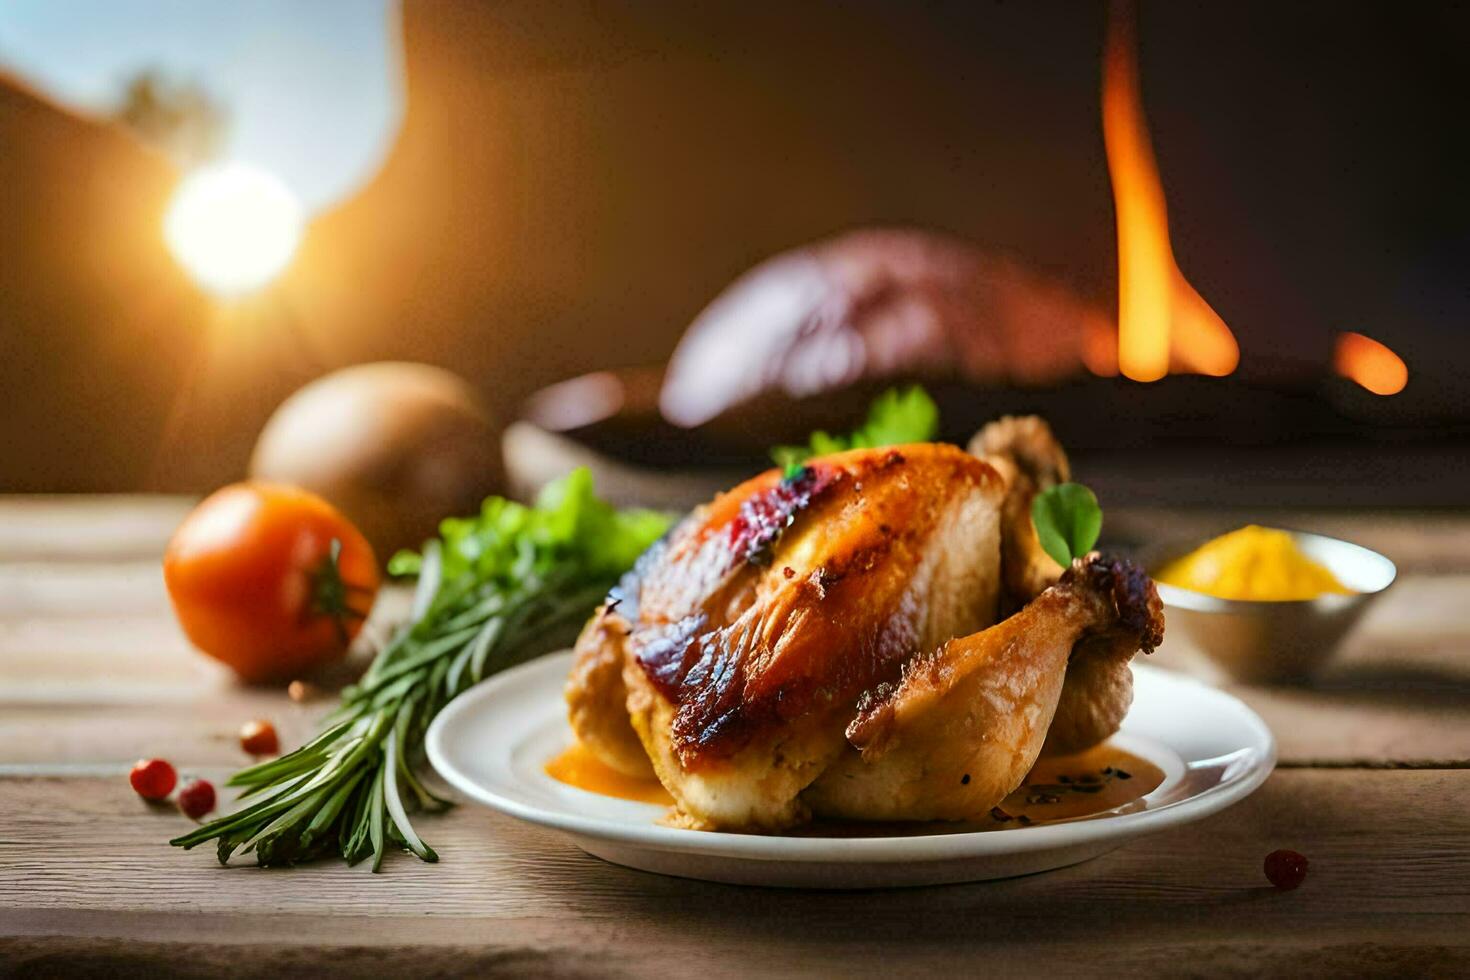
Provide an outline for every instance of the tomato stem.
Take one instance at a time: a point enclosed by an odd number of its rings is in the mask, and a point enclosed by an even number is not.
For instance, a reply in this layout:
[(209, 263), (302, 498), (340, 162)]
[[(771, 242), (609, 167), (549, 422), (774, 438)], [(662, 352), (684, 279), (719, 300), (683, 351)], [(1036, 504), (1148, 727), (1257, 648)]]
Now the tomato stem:
[(351, 638), (347, 625), (349, 620), (361, 620), (365, 616), (348, 602), (352, 593), (365, 594), (370, 590), (345, 582), (341, 573), (340, 560), (342, 547), (339, 539), (333, 537), (327, 556), (312, 574), (312, 614), (329, 616), (333, 620), (341, 645), (348, 646)]

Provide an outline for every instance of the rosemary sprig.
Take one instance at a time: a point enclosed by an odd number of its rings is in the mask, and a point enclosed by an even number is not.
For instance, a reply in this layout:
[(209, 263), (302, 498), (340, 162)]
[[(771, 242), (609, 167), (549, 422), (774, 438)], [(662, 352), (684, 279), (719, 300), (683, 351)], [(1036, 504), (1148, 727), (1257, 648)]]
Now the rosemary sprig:
[(375, 873), (390, 849), (405, 849), (432, 863), (438, 856), (410, 824), (409, 813), (440, 811), (451, 804), (428, 789), (418, 775), (424, 764), (423, 737), (434, 716), (449, 700), (486, 677), (567, 643), (620, 576), (669, 526), (667, 515), (638, 510), (616, 511), (594, 495), (590, 473), (582, 469), (547, 487), (533, 508), (491, 497), (477, 517), (444, 521), (441, 540), (429, 542), (422, 554), (400, 553), (390, 564), (391, 572), (418, 576), (411, 619), (378, 654), (359, 682), (343, 691), (341, 703), (315, 738), (287, 755), (240, 770), (226, 784), (242, 788), (242, 808), (170, 841), (187, 849), (215, 840), (222, 864), (238, 853), (253, 853), (261, 866), (281, 866), (335, 854), (353, 865), (371, 856)]

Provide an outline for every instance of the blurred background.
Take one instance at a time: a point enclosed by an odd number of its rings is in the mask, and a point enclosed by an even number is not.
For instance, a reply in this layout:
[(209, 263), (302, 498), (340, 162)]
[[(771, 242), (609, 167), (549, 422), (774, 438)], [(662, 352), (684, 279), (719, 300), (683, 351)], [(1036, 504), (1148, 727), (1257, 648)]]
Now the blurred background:
[[(590, 454), (631, 479), (649, 471), (707, 471), (708, 486), (762, 463), (764, 447), (852, 417), (875, 387), (914, 377), (931, 385), (953, 439), (1000, 412), (1042, 411), (1106, 502), (1462, 506), (1470, 489), (1470, 388), (1463, 377), (1470, 344), (1470, 156), (1463, 129), (1470, 11), (1445, 5), (988, 3), (262, 2), (10, 0), (0, 17), (0, 492), (204, 491), (244, 475), (265, 423), (291, 392), (344, 366), (414, 361), (453, 371), (490, 445), (508, 428), (506, 471), (478, 465), (466, 495), (527, 485)], [(303, 409), (311, 439), (350, 439), (326, 401)]]

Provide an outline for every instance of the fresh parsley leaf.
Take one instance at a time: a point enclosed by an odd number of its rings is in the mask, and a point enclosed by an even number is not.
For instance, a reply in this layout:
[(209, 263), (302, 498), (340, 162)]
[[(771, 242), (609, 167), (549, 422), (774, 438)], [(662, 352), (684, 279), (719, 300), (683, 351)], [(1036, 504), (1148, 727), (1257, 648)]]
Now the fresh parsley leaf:
[(771, 456), (787, 478), (797, 474), (809, 458), (856, 448), (868, 448), (930, 441), (937, 435), (939, 420), (938, 408), (924, 389), (916, 385), (905, 390), (891, 389), (879, 396), (870, 406), (866, 423), (848, 435), (833, 435), (820, 430), (812, 434), (806, 446), (783, 445), (772, 448)]
[(1063, 567), (1069, 566), (1072, 560), (1088, 553), (1098, 539), (1102, 524), (1102, 513), (1094, 493), (1084, 485), (1076, 483), (1064, 483), (1049, 488), (1038, 494), (1032, 501), (1032, 517), (1042, 549)]
[[(470, 572), (477, 581), (492, 581), (509, 586), (533, 572), (542, 575), (553, 569), (581, 581), (617, 576), (631, 566), (638, 556), (670, 526), (671, 516), (660, 512), (637, 509), (618, 510), (596, 496), (591, 471), (583, 467), (545, 486), (532, 507), (495, 496), (486, 499), (478, 516), (465, 518), (448, 518), (441, 523), (440, 556), (444, 580), (451, 581)], [(388, 570), (393, 576), (417, 575), (423, 559), (416, 551), (401, 551), (390, 560)]]

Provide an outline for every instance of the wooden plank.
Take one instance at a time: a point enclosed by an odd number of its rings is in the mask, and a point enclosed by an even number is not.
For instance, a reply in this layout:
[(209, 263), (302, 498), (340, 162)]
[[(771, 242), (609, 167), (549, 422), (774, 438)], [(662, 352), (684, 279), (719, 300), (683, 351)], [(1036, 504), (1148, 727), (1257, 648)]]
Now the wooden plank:
[[(85, 562), (0, 564), (0, 763), (63, 764), (122, 761), (162, 753), (191, 765), (231, 765), (245, 761), (234, 746), (237, 726), (255, 717), (275, 722), (287, 747), (307, 737), (330, 704), (330, 697), (304, 705), (292, 703), (279, 688), (241, 686), (225, 667), (195, 652), (174, 622), (156, 561)], [(328, 692), (358, 671), (408, 609), (408, 589), (386, 587), (350, 663), (320, 672), (311, 679)]]
[(283, 748), (291, 749), (307, 741), (333, 703), (326, 698), (307, 704), (295, 704), (279, 692), (226, 687), (219, 697), (204, 699), (182, 697), (130, 703), (50, 705), (26, 704), (0, 706), (0, 773), (8, 766), (39, 772), (63, 772), (75, 766), (123, 767), (140, 758), (165, 757), (185, 772), (210, 767), (241, 767), (254, 761), (239, 748), (238, 731), (246, 721), (266, 719), (276, 726)]
[[(0, 811), (10, 815), (0, 841), (0, 953), (59, 968), (97, 964), (124, 939), (132, 963), (156, 965), (186, 949), (200, 974), (269, 966), (328, 969), (414, 962), (576, 973), (888, 972), (942, 969), (1108, 973), (1128, 968), (1190, 973), (1294, 968), (1291, 972), (1470, 968), (1470, 806), (1470, 771), (1398, 772), (1282, 771), (1251, 799), (1200, 824), (1169, 831), (1071, 869), (1006, 881), (896, 892), (814, 893), (721, 886), (636, 873), (588, 858), (559, 836), (468, 806), (420, 826), (445, 859), (434, 867), (401, 856), (379, 877), (330, 863), (281, 872), (218, 868), (210, 854), (170, 852), (161, 841), (188, 824), (177, 814), (151, 810), (133, 798), (122, 778), (0, 778)], [(1259, 868), (1264, 854), (1283, 845), (1302, 850), (1313, 864), (1300, 890), (1279, 894), (1266, 887)], [(354, 953), (320, 955), (323, 945), (359, 949)]]
[[(761, 916), (754, 925), (723, 917), (719, 897), (698, 895), (701, 905), (667, 914), (663, 929), (645, 920), (656, 911), (635, 905), (626, 924), (584, 918), (354, 917), (293, 916), (290, 920), (246, 914), (195, 916), (186, 930), (149, 928), (159, 918), (113, 913), (70, 913), (55, 931), (0, 938), (0, 961), (21, 976), (134, 976), (359, 978), (369, 976), (741, 977), (1124, 976), (1211, 977), (1460, 976), (1470, 969), (1470, 946), (1463, 932), (1442, 921), (1391, 921), (1345, 926), (1323, 921), (1295, 933), (1255, 936), (1243, 930), (1202, 935), (1164, 909), (1157, 924), (1126, 922), (1081, 938), (1059, 937), (1000, 916), (976, 920), (956, 911), (901, 936), (892, 932), (892, 916), (877, 902), (851, 914), (844, 931), (802, 936), (808, 922), (801, 908), (783, 921)], [(21, 912), (17, 923), (31, 927), (40, 917)], [(807, 895), (806, 907), (826, 901), (826, 894)], [(901, 907), (910, 897), (899, 893), (887, 901)]]
[[(316, 712), (302, 712), (274, 691), (237, 686), (224, 668), (194, 652), (174, 624), (156, 563), (144, 561), (0, 564), (0, 762), (68, 763), (124, 760), (154, 753), (185, 754), (187, 764), (230, 764), (232, 731), (245, 719), (264, 716), (276, 721), (290, 744), (308, 733)], [(1470, 574), (1406, 575), (1371, 611), (1319, 682), (1304, 688), (1231, 687), (1262, 714), (1278, 736), (1283, 764), (1384, 765), (1447, 765), (1470, 759), (1470, 662), (1462, 654), (1470, 645), (1470, 617), (1463, 615), (1463, 597), (1470, 594)], [(407, 590), (387, 590), (369, 628), (368, 639), (381, 638), (406, 609)], [(1151, 659), (1159, 665), (1195, 669), (1199, 662), (1182, 639), (1172, 635)]]
[(0, 619), (49, 618), (87, 619), (112, 616), (150, 616), (167, 614), (168, 608), (159, 556), (135, 560), (43, 561), (34, 559), (19, 561), (0, 561)]
[(1347, 680), (1303, 688), (1283, 687), (1228, 688), (1260, 714), (1277, 738), (1280, 766), (1443, 768), (1470, 766), (1470, 685), (1460, 681), (1431, 686), (1379, 687)]
[[(642, 875), (587, 858), (558, 836), (468, 806), (419, 826), (445, 857), (436, 867), (401, 857), (380, 877), (330, 864), (282, 872), (217, 868), (210, 854), (173, 852), (161, 842), (188, 824), (174, 812), (146, 808), (127, 789), (124, 773), (130, 759), (158, 753), (217, 781), (244, 760), (233, 741), (236, 725), (247, 717), (272, 717), (290, 744), (305, 736), (327, 704), (294, 706), (277, 692), (241, 687), (190, 649), (171, 622), (156, 559), (190, 502), (181, 498), (0, 498), (0, 964), (36, 973), (131, 972), (263, 973), (476, 972), (674, 974), (966, 972), (1470, 972), (1470, 769), (1445, 769), (1470, 759), (1470, 619), (1462, 611), (1470, 586), (1470, 518), (1461, 515), (1235, 514), (1109, 509), (1109, 534), (1123, 540), (1206, 533), (1245, 519), (1322, 530), (1383, 550), (1400, 564), (1401, 577), (1318, 682), (1305, 688), (1235, 688), (1273, 725), (1286, 766), (1423, 766), (1420, 771), (1288, 768), (1252, 799), (1209, 822), (1144, 840), (1081, 867), (1013, 881), (896, 893), (798, 893), (732, 888)], [(1313, 858), (1310, 882), (1295, 894), (1263, 889), (1259, 859), (1277, 845), (1297, 847)]]
[(1470, 572), (1470, 516), (1464, 512), (1430, 511), (1405, 512), (1350, 510), (1314, 510), (1271, 508), (1161, 508), (1120, 506), (1107, 499), (1103, 543), (1119, 547), (1142, 548), (1173, 544), (1196, 545), (1219, 533), (1252, 523), (1311, 531), (1345, 539), (1385, 554), (1398, 565), (1400, 573)]
[[(1131, 546), (1164, 540), (1202, 540), (1203, 536), (1252, 522), (1299, 528), (1345, 538), (1390, 555), (1404, 571), (1470, 571), (1470, 516), (1461, 511), (1388, 511), (1283, 509), (1266, 506), (1250, 508), (1169, 508), (1130, 506), (1123, 500), (1107, 500), (1106, 539)], [(196, 498), (183, 496), (137, 495), (32, 496), (0, 494), (0, 562), (156, 558)]]
[[(175, 701), (188, 698), (209, 699), (228, 695), (237, 687), (226, 667), (192, 649), (168, 612), (156, 615), (0, 619), (0, 703), (132, 703), (140, 700)], [(373, 644), (383, 642), (394, 622), (403, 619), (402, 603), (396, 593), (385, 597), (354, 648), (356, 657), (369, 657)]]
[(154, 495), (88, 495), (82, 496), (0, 495), (0, 561), (11, 562), (36, 559), (49, 561), (154, 558), (159, 557), (168, 538), (196, 501), (193, 497)]

